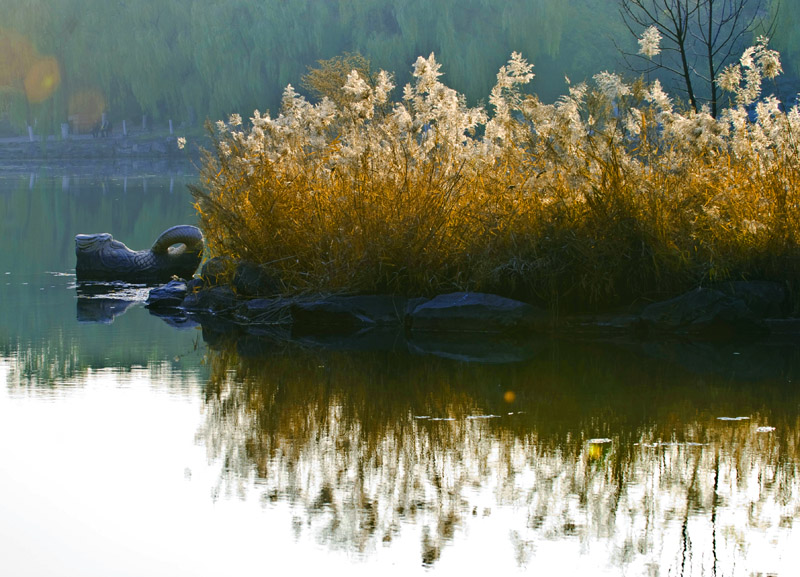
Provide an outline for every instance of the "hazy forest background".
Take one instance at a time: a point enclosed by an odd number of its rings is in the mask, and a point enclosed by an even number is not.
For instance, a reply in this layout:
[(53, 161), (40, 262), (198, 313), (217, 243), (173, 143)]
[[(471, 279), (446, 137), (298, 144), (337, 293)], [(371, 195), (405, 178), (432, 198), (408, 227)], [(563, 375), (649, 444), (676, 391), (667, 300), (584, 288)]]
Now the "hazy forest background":
[[(579, 82), (603, 70), (625, 71), (619, 48), (636, 53), (636, 40), (624, 26), (616, 0), (228, 0), (221, 2), (199, 0), (0, 0), (0, 136), (22, 133), (26, 124), (37, 124), (37, 133), (51, 130), (72, 115), (96, 116), (105, 111), (113, 121), (147, 115), (155, 121), (173, 120), (179, 124), (200, 126), (203, 120), (224, 118), (236, 111), (247, 117), (255, 109), (277, 112), (283, 87), (291, 83), (302, 93), (301, 78), (317, 61), (356, 51), (370, 60), (373, 70), (383, 69), (394, 73), (398, 87), (406, 83), (415, 57), (434, 52), (445, 73), (444, 83), (465, 95), (471, 105), (486, 99), (498, 70), (515, 50), (535, 65), (536, 77), (528, 89), (548, 103), (566, 92), (565, 76)], [(790, 101), (796, 95), (800, 64), (800, 0), (767, 0), (763, 5), (778, 15), (771, 46), (781, 52), (785, 73), (778, 86), (764, 88)], [(33, 75), (46, 78), (44, 90), (32, 91), (29, 84)], [(752, 36), (742, 39), (743, 46), (752, 43)], [(673, 91), (673, 82), (665, 82), (665, 87)]]

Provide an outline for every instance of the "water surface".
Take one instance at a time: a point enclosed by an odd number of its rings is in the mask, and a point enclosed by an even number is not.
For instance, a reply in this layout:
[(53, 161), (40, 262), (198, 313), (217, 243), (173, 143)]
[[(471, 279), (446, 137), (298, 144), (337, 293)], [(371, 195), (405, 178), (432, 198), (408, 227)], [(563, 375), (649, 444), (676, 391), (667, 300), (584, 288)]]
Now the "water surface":
[[(475, 355), (498, 346), (481, 340), (465, 343), (465, 353), (434, 346), (410, 351), (402, 342), (383, 339), (371, 350), (337, 350), (307, 339), (291, 343), (252, 333), (235, 338), (216, 335), (189, 320), (161, 319), (143, 307), (144, 287), (76, 287), (73, 238), (76, 233), (110, 232), (134, 249), (147, 248), (165, 227), (196, 220), (186, 188), (192, 173), (52, 172), (0, 174), (0, 237), (8, 250), (0, 252), (0, 568), (4, 575), (175, 575), (272, 574), (277, 571), (362, 574), (547, 573), (595, 575), (793, 575), (800, 561), (798, 348), (792, 343), (710, 345), (680, 342), (582, 342), (542, 339), (513, 343), (513, 355)], [(509, 362), (467, 362), (469, 358)]]

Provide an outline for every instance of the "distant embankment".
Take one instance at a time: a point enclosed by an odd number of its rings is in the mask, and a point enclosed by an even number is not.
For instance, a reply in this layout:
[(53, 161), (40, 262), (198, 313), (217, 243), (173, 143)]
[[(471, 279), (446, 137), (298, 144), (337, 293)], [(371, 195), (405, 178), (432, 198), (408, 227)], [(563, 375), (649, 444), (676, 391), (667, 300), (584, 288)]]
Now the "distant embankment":
[(139, 158), (144, 159), (189, 159), (197, 148), (180, 150), (175, 136), (160, 136), (138, 135), (134, 137), (107, 137), (75, 136), (65, 140), (50, 138), (46, 140), (39, 138), (32, 141), (26, 138), (0, 138), (0, 163), (46, 160), (81, 161), (87, 160)]

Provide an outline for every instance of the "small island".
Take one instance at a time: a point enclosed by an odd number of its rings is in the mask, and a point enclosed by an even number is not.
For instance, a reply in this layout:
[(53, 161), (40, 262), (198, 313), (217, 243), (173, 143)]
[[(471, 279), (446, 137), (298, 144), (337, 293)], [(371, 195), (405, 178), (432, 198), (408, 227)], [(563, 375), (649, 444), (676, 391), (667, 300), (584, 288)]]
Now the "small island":
[[(433, 55), (418, 58), (400, 100), (392, 100), (392, 75), (328, 61), (304, 79), (319, 99), (312, 103), (288, 85), (278, 117), (257, 112), (246, 122), (237, 114), (207, 127), (213, 144), (202, 160), (199, 183), (191, 187), (214, 269), (188, 285), (190, 293), (226, 286), (223, 309), (231, 310), (229, 299), (282, 297), (391, 295), (413, 300), (452, 294), (486, 294), (533, 306), (549, 319), (600, 318), (595, 324), (704, 334), (729, 331), (762, 334), (765, 318), (785, 318), (798, 312), (798, 231), (796, 199), (799, 166), (794, 137), (800, 127), (798, 107), (786, 111), (774, 97), (760, 98), (761, 79), (779, 73), (778, 55), (761, 40), (726, 74), (732, 104), (716, 114), (684, 108), (664, 91), (659, 81), (626, 83), (621, 76), (606, 71), (571, 89), (553, 105), (522, 92), (533, 76), (532, 66), (517, 52), (499, 72), (486, 106), (468, 107), (463, 96), (440, 82), (440, 65)], [(607, 321), (611, 312), (630, 321)], [(658, 312), (665, 300), (676, 304)]]

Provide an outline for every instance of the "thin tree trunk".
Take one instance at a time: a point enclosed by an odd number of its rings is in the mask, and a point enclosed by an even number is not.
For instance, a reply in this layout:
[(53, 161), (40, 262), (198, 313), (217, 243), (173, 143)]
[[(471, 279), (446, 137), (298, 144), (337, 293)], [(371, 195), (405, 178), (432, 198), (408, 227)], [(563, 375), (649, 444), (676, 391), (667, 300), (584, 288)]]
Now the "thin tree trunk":
[(717, 90), (714, 61), (713, 46), (713, 14), (714, 0), (708, 0), (708, 15), (707, 24), (708, 28), (707, 45), (707, 51), (709, 74), (711, 97), (711, 113), (713, 118), (717, 118), (718, 111)]
[(690, 66), (689, 66), (686, 49), (686, 37), (679, 38), (679, 49), (684, 79), (687, 91), (692, 108), (696, 113), (698, 110), (698, 106), (692, 83)]

